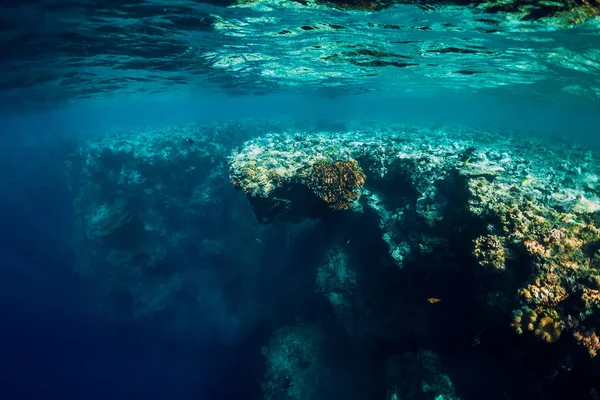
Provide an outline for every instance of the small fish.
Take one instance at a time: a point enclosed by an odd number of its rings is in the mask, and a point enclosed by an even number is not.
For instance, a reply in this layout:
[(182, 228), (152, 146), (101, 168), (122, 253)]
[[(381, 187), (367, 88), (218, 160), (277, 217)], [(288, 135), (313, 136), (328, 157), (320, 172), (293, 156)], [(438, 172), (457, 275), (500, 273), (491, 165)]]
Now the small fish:
[(263, 244), (263, 241), (258, 238), (255, 238), (256, 242), (262, 244)]
[(536, 181), (534, 176), (530, 176), (526, 178), (521, 182), (522, 187), (530, 184)]
[(431, 298), (427, 298), (427, 301), (432, 304), (437, 303), (441, 301), (441, 299), (432, 297)]
[(464, 162), (464, 166), (468, 166), (471, 159), (471, 157), (468, 157)]
[(347, 241), (346, 243), (347, 245), (350, 244), (350, 243), (352, 239), (351, 236)]
[(192, 144), (196, 143), (194, 141), (194, 140), (190, 138), (187, 138), (185, 139), (187, 143)]

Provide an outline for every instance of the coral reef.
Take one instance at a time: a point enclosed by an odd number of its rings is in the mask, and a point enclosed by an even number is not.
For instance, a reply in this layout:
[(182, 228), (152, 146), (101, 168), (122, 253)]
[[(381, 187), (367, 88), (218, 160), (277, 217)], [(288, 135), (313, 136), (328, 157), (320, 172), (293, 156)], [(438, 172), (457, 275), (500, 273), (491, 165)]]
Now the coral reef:
[[(206, 321), (215, 321), (214, 341), (235, 337), (242, 329), (258, 330), (266, 364), (262, 387), (266, 399), (323, 399), (336, 398), (438, 399), (481, 398), (466, 394), (480, 368), (489, 370), (477, 394), (487, 393), (489, 384), (515, 398), (523, 398), (507, 385), (491, 379), (501, 367), (511, 382), (527, 371), (537, 378), (523, 379), (528, 394), (552, 390), (551, 372), (570, 374), (572, 364), (599, 369), (597, 328), (600, 321), (600, 184), (599, 155), (572, 145), (494, 130), (485, 131), (454, 127), (415, 127), (375, 122), (307, 125), (255, 121), (244, 124), (196, 125), (113, 132), (87, 139), (69, 161), (68, 175), (75, 199), (77, 272), (94, 282), (115, 317), (141, 319), (193, 336), (206, 335)], [(463, 358), (467, 372), (454, 374), (448, 359)]]
[[(427, 261), (431, 268), (443, 268), (461, 258), (461, 269), (468, 271), (480, 282), (480, 297), (486, 301), (481, 305), (500, 313), (518, 333), (529, 332), (542, 343), (555, 343), (567, 332), (572, 332), (583, 343), (581, 326), (596, 326), (599, 316), (600, 230), (596, 213), (600, 206), (599, 188), (594, 183), (598, 173), (596, 155), (575, 147), (569, 148), (559, 144), (542, 152), (537, 151), (544, 141), (510, 136), (491, 137), (484, 133), (461, 129), (432, 131), (387, 126), (332, 134), (317, 132), (309, 135), (271, 134), (251, 140), (235, 151), (230, 160), (230, 177), (246, 192), (258, 215), (273, 202), (286, 201), (288, 210), (295, 208), (295, 192), (311, 191), (316, 196), (334, 203), (333, 212), (354, 212), (375, 218), (390, 258), (398, 268), (421, 264), (435, 254), (438, 262)], [(318, 168), (333, 170), (340, 159), (351, 160), (348, 169), (364, 172), (365, 176), (353, 176), (348, 187), (332, 192), (311, 180), (311, 172)], [(304, 207), (302, 217), (327, 216)], [(342, 296), (334, 295), (339, 307), (349, 304)], [(337, 188), (343, 188), (341, 179), (328, 179)], [(285, 179), (273, 179), (270, 168)]]

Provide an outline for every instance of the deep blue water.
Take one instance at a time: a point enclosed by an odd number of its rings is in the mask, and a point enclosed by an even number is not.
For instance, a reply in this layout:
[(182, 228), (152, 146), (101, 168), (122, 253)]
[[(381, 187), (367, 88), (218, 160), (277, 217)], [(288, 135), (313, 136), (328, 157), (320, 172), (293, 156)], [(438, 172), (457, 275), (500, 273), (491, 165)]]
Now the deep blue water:
[[(6, 153), (3, 166), (2, 227), (0, 234), (0, 249), (3, 279), (0, 285), (0, 310), (2, 322), (0, 376), (0, 391), (5, 399), (75, 399), (222, 398), (239, 398), (256, 389), (255, 384), (249, 384), (244, 344), (228, 345), (201, 340), (191, 348), (184, 343), (178, 344), (152, 332), (157, 327), (111, 322), (98, 310), (99, 298), (90, 284), (68, 272), (73, 260), (68, 248), (71, 234), (72, 212), (71, 201), (61, 171), (62, 148), (27, 146), (14, 137), (12, 159)], [(209, 322), (205, 329), (215, 329)], [(233, 378), (237, 385), (227, 384)]]

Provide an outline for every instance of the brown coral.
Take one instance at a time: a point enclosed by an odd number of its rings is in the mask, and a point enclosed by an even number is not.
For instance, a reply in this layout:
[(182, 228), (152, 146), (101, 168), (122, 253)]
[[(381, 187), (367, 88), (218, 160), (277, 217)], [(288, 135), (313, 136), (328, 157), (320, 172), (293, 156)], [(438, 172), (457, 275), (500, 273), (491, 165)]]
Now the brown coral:
[(478, 237), (475, 241), (475, 246), (473, 254), (481, 265), (495, 272), (502, 272), (505, 270), (506, 254), (504, 244), (502, 239), (496, 235), (487, 235)]
[(322, 160), (315, 163), (308, 177), (307, 182), (308, 187), (320, 198), (327, 202), (330, 208), (337, 210), (349, 209), (352, 205), (353, 201), (359, 197), (359, 190), (364, 184), (366, 177), (355, 160), (350, 159), (345, 161), (330, 162)]

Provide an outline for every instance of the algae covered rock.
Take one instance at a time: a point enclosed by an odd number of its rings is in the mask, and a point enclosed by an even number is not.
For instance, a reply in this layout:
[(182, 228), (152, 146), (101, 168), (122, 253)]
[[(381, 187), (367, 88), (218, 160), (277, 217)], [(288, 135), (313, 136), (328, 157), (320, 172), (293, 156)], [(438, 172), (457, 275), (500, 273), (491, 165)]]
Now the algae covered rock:
[(386, 393), (386, 400), (460, 400), (455, 394), (453, 384), (449, 377), (441, 371), (441, 363), (437, 354), (430, 350), (420, 350), (419, 352), (393, 356), (388, 360), (387, 367), (387, 381), (388, 389)]
[(112, 235), (127, 226), (126, 225), (133, 220), (130, 213), (127, 209), (127, 201), (124, 199), (118, 199), (110, 203), (105, 203), (99, 206), (86, 217), (86, 233), (88, 238), (92, 240), (103, 237)]
[[(251, 259), (250, 252), (255, 251), (259, 244), (242, 236), (227, 235), (228, 230), (243, 233), (245, 228), (251, 236), (253, 220), (249, 213), (244, 224), (244, 204), (236, 201), (235, 191), (228, 185), (225, 159), (239, 130), (238, 126), (213, 126), (192, 124), (184, 126), (173, 126), (105, 132), (83, 141), (67, 165), (67, 172), (75, 199), (74, 208), (76, 216), (75, 243), (78, 256), (76, 271), (93, 282), (106, 301), (104, 305), (114, 317), (149, 318), (170, 313), (177, 307), (191, 308), (202, 314), (203, 304), (194, 304), (201, 294), (214, 293), (203, 297), (218, 296), (218, 275), (198, 267), (199, 259), (213, 263), (244, 263)], [(227, 204), (231, 207), (226, 212), (223, 207)]]
[(330, 384), (331, 375), (322, 359), (322, 348), (326, 342), (323, 334), (317, 326), (302, 325), (282, 328), (274, 332), (267, 346), (263, 348), (262, 353), (265, 358), (267, 366), (262, 386), (266, 400), (304, 400), (325, 398), (319, 394), (323, 385)]
[(319, 266), (316, 276), (316, 290), (325, 296), (333, 309), (336, 316), (341, 322), (349, 333), (353, 333), (357, 309), (355, 295), (357, 287), (357, 272), (353, 270), (348, 257), (341, 248), (337, 247), (329, 249), (323, 264)]

